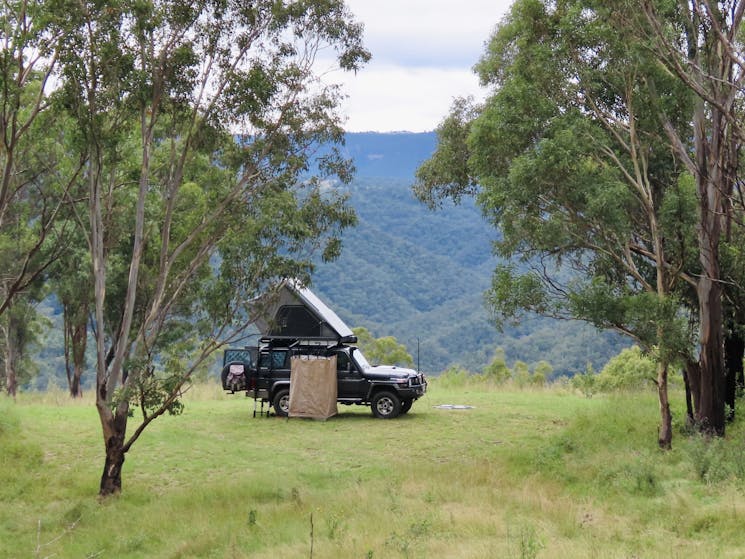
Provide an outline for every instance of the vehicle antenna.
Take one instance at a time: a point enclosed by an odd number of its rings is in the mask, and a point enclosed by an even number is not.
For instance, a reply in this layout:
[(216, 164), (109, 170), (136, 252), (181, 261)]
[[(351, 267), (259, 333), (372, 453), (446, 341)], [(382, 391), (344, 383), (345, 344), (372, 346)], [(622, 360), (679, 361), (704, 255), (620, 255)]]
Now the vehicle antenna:
[(421, 372), (420, 365), (420, 339), (417, 335), (417, 373)]

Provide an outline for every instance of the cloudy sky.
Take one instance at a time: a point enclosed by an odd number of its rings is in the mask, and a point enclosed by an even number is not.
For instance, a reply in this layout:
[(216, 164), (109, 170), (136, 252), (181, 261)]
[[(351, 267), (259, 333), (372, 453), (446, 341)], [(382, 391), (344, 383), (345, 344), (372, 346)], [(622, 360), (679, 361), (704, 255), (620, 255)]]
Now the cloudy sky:
[(484, 51), (485, 45), (495, 26), (508, 10), (511, 0), (347, 0), (347, 4), (357, 19), (365, 24), (365, 44), (373, 56), (372, 61), (355, 75), (345, 75), (342, 80), (349, 98), (344, 108), (348, 118), (346, 129), (350, 131), (432, 131), (447, 113), (455, 97), (472, 95), (480, 99), (484, 94), (472, 69)]

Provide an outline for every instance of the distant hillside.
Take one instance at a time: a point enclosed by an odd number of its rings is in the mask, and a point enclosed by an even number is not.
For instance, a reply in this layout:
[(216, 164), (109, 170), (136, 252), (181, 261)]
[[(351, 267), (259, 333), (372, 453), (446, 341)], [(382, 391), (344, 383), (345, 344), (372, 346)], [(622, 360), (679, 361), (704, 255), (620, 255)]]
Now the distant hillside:
[(454, 363), (478, 371), (489, 361), (498, 347), (504, 348), (509, 364), (518, 359), (533, 364), (542, 359), (551, 362), (556, 374), (570, 374), (585, 370), (588, 363), (598, 369), (627, 342), (610, 333), (600, 333), (583, 324), (535, 317), (501, 334), (491, 324), (483, 302), (483, 293), (489, 286), (496, 261), (491, 248), (496, 233), (483, 219), (471, 200), (433, 212), (417, 201), (411, 192), (415, 169), (435, 150), (435, 134), (396, 133), (392, 134), (361, 133), (348, 135), (346, 149), (357, 167), (357, 178), (349, 187), (351, 202), (359, 215), (359, 226), (345, 234), (343, 254), (337, 262), (318, 265), (313, 288), (351, 326), (365, 326), (377, 336), (393, 335), (415, 355), (419, 343), (422, 369), (438, 373)]
[(436, 146), (436, 136), (435, 132), (421, 133), (385, 133), (364, 132), (347, 134), (346, 141), (345, 154), (354, 160), (357, 170), (357, 176), (361, 178), (370, 177), (378, 177), (399, 178), (411, 180), (418, 166), (432, 154)]

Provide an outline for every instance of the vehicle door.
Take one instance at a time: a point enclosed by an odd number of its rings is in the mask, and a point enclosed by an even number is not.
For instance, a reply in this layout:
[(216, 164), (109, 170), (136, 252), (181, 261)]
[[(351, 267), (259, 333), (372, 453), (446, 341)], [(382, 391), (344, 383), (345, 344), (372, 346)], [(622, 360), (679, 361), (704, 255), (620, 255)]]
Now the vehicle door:
[(367, 384), (366, 380), (346, 350), (340, 350), (336, 352), (337, 361), (338, 399), (352, 399), (357, 400), (366, 397), (367, 393)]
[(290, 377), (290, 372), (289, 351), (286, 349), (280, 349), (273, 348), (262, 350), (259, 360), (259, 377), (268, 380), (269, 389), (276, 381), (283, 380), (289, 381)]

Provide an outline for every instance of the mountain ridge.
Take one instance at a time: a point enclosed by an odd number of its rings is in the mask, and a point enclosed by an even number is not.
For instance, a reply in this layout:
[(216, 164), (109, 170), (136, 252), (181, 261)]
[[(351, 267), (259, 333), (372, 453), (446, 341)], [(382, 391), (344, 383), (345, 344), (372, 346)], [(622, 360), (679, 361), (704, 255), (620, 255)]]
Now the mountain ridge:
[(365, 326), (376, 336), (393, 335), (414, 354), (420, 349), (422, 367), (429, 372), (439, 372), (452, 365), (461, 365), (477, 373), (489, 362), (498, 347), (503, 348), (509, 363), (520, 360), (532, 365), (543, 359), (552, 364), (555, 375), (568, 375), (585, 371), (588, 364), (597, 370), (625, 345), (625, 339), (581, 323), (529, 317), (516, 326), (507, 327), (502, 333), (497, 331), (484, 304), (484, 292), (490, 287), (492, 271), (498, 262), (491, 249), (498, 234), (485, 220), (471, 198), (456, 204), (445, 202), (442, 209), (432, 211), (414, 197), (411, 189), (417, 167), (432, 154), (436, 146), (436, 135), (432, 133), (349, 133), (343, 152), (352, 159), (357, 169), (356, 178), (345, 188), (358, 215), (358, 226), (344, 233), (342, 254), (336, 262), (318, 264), (312, 287), (350, 326)]

